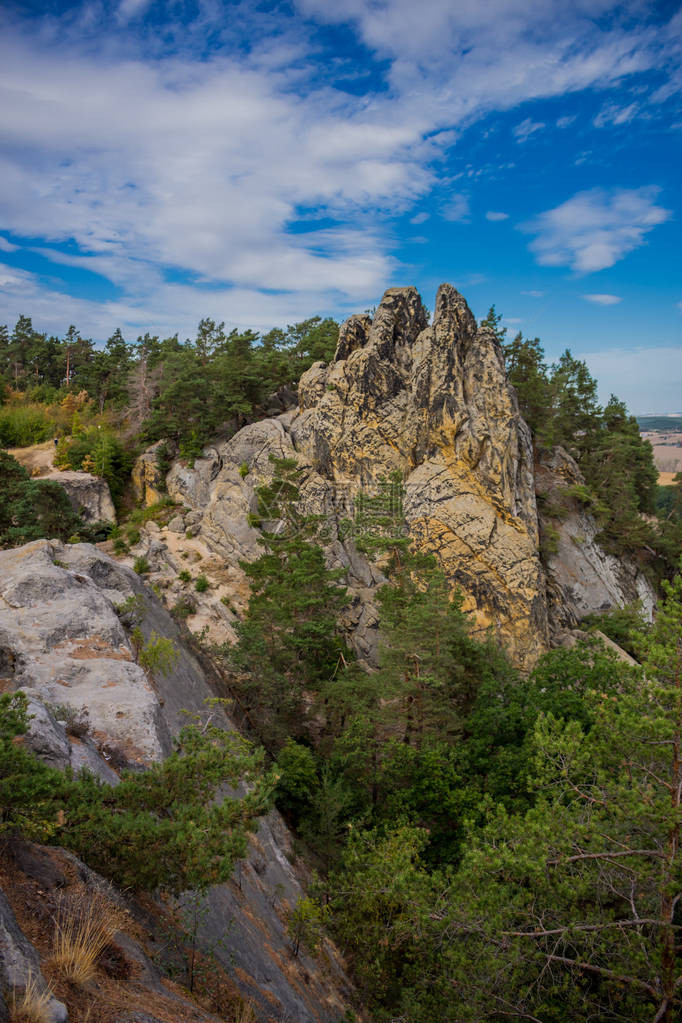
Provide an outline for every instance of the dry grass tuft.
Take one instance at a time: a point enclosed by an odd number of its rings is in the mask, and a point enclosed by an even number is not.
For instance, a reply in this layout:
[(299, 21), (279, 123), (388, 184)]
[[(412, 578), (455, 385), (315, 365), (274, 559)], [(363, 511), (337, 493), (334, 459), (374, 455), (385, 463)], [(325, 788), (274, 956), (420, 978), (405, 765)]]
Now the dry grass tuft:
[(34, 976), (29, 971), (26, 987), (22, 992), (13, 991), (9, 1000), (9, 1017), (10, 1023), (48, 1023), (49, 1017), (48, 1009), (52, 996), (49, 988), (40, 989)]
[(79, 986), (85, 985), (94, 977), (99, 959), (117, 931), (123, 926), (126, 914), (99, 892), (80, 891), (61, 898), (55, 919), (54, 947), (50, 962), (66, 979)]
[(235, 1012), (233, 1023), (256, 1023), (256, 1018), (255, 1011), (251, 1002), (243, 1001), (242, 1000)]

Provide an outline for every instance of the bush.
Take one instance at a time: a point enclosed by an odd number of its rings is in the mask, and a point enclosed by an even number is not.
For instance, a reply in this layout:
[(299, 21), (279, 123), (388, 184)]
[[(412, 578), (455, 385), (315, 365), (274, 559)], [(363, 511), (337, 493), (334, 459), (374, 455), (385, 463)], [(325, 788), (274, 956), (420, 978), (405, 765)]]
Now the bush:
[(178, 577), (182, 582), (187, 583), (191, 581), (191, 573), (186, 568), (185, 570), (181, 570)]
[(206, 592), (209, 588), (209, 582), (206, 576), (201, 573), (197, 578), (195, 582), (195, 590), (200, 593)]
[[(160, 888), (174, 894), (191, 889), (203, 891), (211, 885), (229, 880), (236, 861), (245, 854), (247, 833), (269, 805), (272, 781), (262, 773), (263, 755), (238, 736), (209, 725), (190, 724), (179, 734), (173, 755), (143, 771), (122, 772), (120, 784), (111, 787), (86, 772), (76, 778), (46, 765), (16, 741), (27, 729), (27, 700), (24, 693), (0, 694), (0, 834), (14, 833), (39, 841), (53, 841), (72, 850), (91, 867), (123, 887), (151, 891)], [(220, 798), (225, 786), (249, 788), (243, 798)]]
[(135, 558), (133, 569), (139, 575), (143, 575), (147, 574), (152, 570), (148, 560), (145, 556), (139, 556)]
[(65, 540), (82, 527), (82, 522), (76, 514), (63, 487), (55, 481), (31, 479), (25, 468), (6, 452), (0, 451), (0, 546), (16, 546), (41, 538), (56, 538)]
[(11, 405), (0, 408), (0, 447), (7, 448), (28, 446), (49, 440), (54, 435), (54, 423), (44, 408), (36, 403), (26, 405)]
[(171, 610), (171, 613), (177, 618), (184, 619), (196, 613), (197, 607), (194, 598), (189, 595), (185, 595), (178, 600)]

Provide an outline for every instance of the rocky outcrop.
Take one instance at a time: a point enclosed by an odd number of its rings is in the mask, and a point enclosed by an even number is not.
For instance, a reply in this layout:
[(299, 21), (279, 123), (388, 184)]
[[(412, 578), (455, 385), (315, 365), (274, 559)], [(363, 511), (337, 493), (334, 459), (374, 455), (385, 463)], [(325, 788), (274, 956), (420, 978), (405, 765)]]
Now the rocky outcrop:
[(162, 440), (157, 442), (144, 451), (136, 460), (131, 473), (133, 493), (138, 502), (148, 507), (159, 502), (165, 492), (165, 486), (163, 473), (159, 463), (159, 453), (167, 447), (168, 442)]
[[(206, 714), (206, 700), (216, 696), (217, 689), (205, 666), (186, 645), (180, 629), (140, 577), (93, 546), (40, 540), (21, 548), (0, 552), (0, 690), (24, 689), (30, 697), (31, 728), (26, 742), (52, 766), (88, 767), (108, 782), (118, 780), (112, 768), (126, 763), (139, 764), (163, 757), (172, 747), (172, 739), (187, 722), (187, 714)], [(262, 820), (234, 882), (211, 890), (200, 913), (202, 939), (212, 950), (243, 994), (254, 1004), (258, 1020), (289, 1018), (305, 1023), (335, 1023), (343, 1017), (348, 985), (339, 955), (330, 943), (325, 943), (326, 971), (305, 953), (294, 959), (286, 929), (287, 915), (304, 893), (302, 868), (297, 866), (291, 838), (279, 815), (274, 811)], [(178, 657), (169, 672), (152, 677), (137, 664), (123, 621), (129, 613), (138, 615), (145, 642), (155, 633), (174, 642)], [(73, 734), (72, 715), (87, 709), (88, 734)], [(211, 708), (212, 721), (231, 731), (234, 725), (220, 706)], [(121, 606), (137, 597), (135, 608), (126, 612)]]
[(176, 464), (167, 478), (170, 495), (201, 514), (200, 537), (232, 565), (259, 556), (258, 531), (247, 524), (248, 513), (257, 510), (256, 486), (272, 477), (270, 456), (295, 458), (302, 470), (301, 493), (305, 511), (325, 516), (329, 564), (345, 568), (355, 610), (350, 619), (354, 643), (362, 658), (372, 662), (376, 651), (376, 620), (371, 597), (382, 576), (359, 555), (352, 541), (340, 539), (339, 523), (350, 515), (360, 489), (375, 490), (379, 479), (397, 471), (404, 478), (406, 527), (420, 549), (435, 553), (450, 581), (464, 592), (468, 609), (481, 629), (492, 628), (521, 664), (530, 664), (546, 646), (548, 637), (544, 579), (539, 556), (530, 431), (519, 414), (514, 390), (507, 384), (502, 353), (492, 332), (478, 327), (463, 297), (447, 284), (437, 294), (433, 326), (415, 288), (388, 289), (373, 318), (355, 315), (343, 326), (334, 362), (314, 364), (299, 382), (299, 409), (246, 427), (230, 440), (214, 446), (191, 468)]
[[(99, 553), (89, 545), (71, 545), (41, 540), (22, 547), (0, 552), (0, 663), (5, 685), (21, 688), (53, 708), (68, 708), (72, 715), (87, 710), (91, 734), (105, 743), (113, 743), (130, 762), (144, 762), (158, 758), (171, 749), (171, 739), (161, 717), (158, 699), (149, 677), (136, 661), (125, 631), (113, 605), (135, 594), (134, 574), (114, 563), (108, 575), (95, 581), (90, 573)], [(62, 758), (54, 743), (48, 759), (60, 767)], [(50, 731), (46, 726), (39, 731), (46, 737)]]
[(598, 542), (599, 526), (581, 496), (585, 491), (585, 483), (576, 461), (560, 446), (541, 458), (536, 468), (536, 484), (543, 528), (546, 557), (548, 596), (551, 628), (555, 635), (565, 629), (574, 628), (586, 615), (639, 601), (646, 617), (651, 620), (656, 598), (654, 588), (634, 560), (621, 555), (617, 558), (605, 552)]
[(41, 478), (47, 480), (52, 480), (58, 483), (64, 488), (75, 511), (86, 523), (105, 522), (116, 523), (116, 515), (108, 484), (104, 479), (86, 472), (66, 470), (49, 473)]

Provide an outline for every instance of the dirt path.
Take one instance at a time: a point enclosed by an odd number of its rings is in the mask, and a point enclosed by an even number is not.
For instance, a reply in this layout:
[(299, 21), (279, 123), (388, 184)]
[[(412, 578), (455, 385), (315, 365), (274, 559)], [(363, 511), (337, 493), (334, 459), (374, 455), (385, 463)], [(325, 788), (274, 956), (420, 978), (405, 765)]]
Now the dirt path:
[(51, 440), (41, 444), (33, 445), (28, 447), (8, 449), (10, 454), (29, 471), (32, 476), (42, 476), (54, 471), (53, 461), (55, 450), (55, 443)]

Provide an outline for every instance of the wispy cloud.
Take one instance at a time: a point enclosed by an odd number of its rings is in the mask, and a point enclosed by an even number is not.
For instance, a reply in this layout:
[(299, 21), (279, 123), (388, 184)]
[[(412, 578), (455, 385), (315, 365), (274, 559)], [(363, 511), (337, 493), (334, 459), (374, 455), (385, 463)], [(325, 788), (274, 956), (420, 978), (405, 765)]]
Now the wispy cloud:
[(524, 143), (535, 133), (545, 128), (545, 122), (533, 122), (531, 118), (527, 118), (519, 124), (513, 129), (513, 133), (518, 143)]
[(571, 125), (577, 119), (577, 115), (573, 114), (574, 115), (566, 115), (561, 117), (557, 119), (556, 124), (556, 128), (563, 129)]
[(0, 251), (9, 252), (17, 251), (18, 247), (10, 242), (2, 236), (0, 236)]
[(609, 125), (613, 125), (617, 126), (628, 123), (636, 116), (639, 110), (639, 104), (635, 103), (631, 103), (625, 106), (620, 106), (614, 103), (607, 103), (593, 119), (593, 124), (599, 128)]
[(610, 294), (583, 294), (582, 298), (594, 304), (606, 306), (610, 306), (618, 304), (622, 301), (622, 298), (618, 296)]
[(672, 212), (655, 203), (660, 190), (657, 186), (646, 186), (636, 189), (617, 189), (609, 191), (599, 188), (581, 192), (557, 207), (543, 213), (519, 227), (524, 232), (537, 235), (530, 246), (540, 265), (553, 266), (567, 265), (579, 273), (590, 273), (610, 267), (644, 242), (647, 233), (670, 218)]
[(509, 214), (502, 212), (488, 211), (485, 215), (486, 219), (492, 222), (504, 221), (509, 219)]
[(468, 196), (463, 193), (458, 193), (452, 195), (447, 203), (442, 209), (442, 215), (446, 220), (454, 222), (465, 222), (469, 219), (470, 213), (470, 201)]
[(536, 290), (530, 290), (526, 291), (522, 291), (521, 294), (527, 296), (535, 298), (539, 298), (544, 297), (545, 293), (544, 291)]
[(410, 224), (417, 225), (426, 222), (430, 218), (430, 214), (424, 211), (419, 213), (418, 213), (410, 219)]

